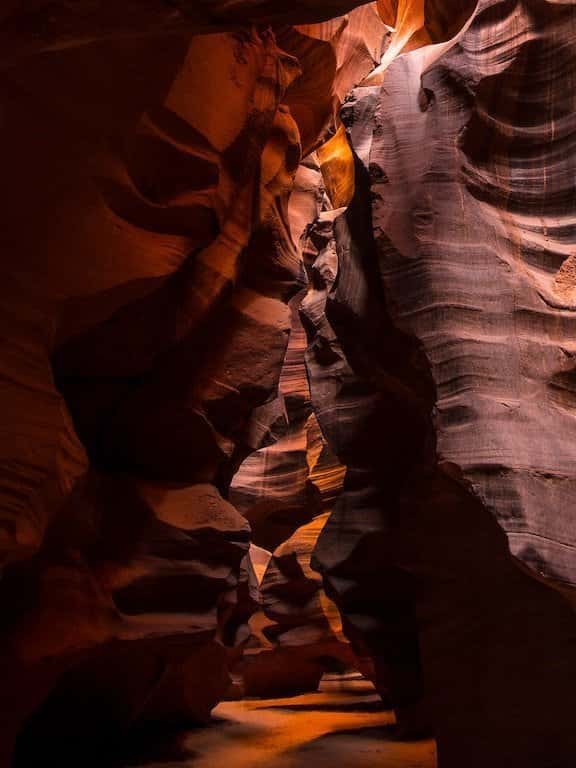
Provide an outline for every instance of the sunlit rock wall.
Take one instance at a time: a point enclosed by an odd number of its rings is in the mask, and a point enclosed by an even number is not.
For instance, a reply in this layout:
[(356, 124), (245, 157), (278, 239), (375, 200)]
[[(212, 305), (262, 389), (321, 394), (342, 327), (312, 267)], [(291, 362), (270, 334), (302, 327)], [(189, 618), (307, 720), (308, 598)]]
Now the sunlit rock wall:
[(438, 56), (428, 47), (405, 54), (352, 93), (341, 113), (357, 158), (355, 199), (344, 214), (332, 216), (337, 278), (328, 289), (324, 312), (310, 313), (308, 361), (314, 402), (328, 442), (348, 469), (342, 498), (319, 540), (315, 564), (324, 572), (328, 592), (342, 608), (345, 628), (354, 645), (375, 658), (378, 688), (391, 691), (400, 724), (410, 733), (431, 727), (437, 736), (440, 765), (570, 766), (576, 747), (568, 713), (575, 668), (576, 621), (565, 595), (574, 583), (573, 459), (570, 384), (572, 329), (571, 276), (574, 206), (572, 183), (573, 94), (569, 84), (574, 63), (575, 14), (571, 4), (481, 2), (468, 29)]

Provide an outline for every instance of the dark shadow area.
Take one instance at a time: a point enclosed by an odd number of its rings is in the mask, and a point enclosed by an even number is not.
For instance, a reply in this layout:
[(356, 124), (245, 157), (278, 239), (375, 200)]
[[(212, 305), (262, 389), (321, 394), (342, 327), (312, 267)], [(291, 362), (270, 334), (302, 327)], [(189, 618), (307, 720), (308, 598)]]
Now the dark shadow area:
[(149, 726), (132, 729), (126, 736), (120, 748), (116, 763), (117, 766), (143, 766), (165, 762), (173, 763), (184, 762), (188, 765), (192, 764), (199, 755), (193, 750), (186, 748), (185, 741), (190, 733), (190, 729), (163, 728), (156, 725), (147, 725)]
[(336, 702), (324, 702), (316, 704), (305, 703), (299, 704), (277, 704), (269, 705), (265, 708), (272, 710), (286, 710), (298, 712), (336, 712), (347, 713), (362, 712), (369, 713), (385, 711), (387, 709), (379, 698), (378, 700), (365, 702), (352, 700), (348, 702), (334, 701)]

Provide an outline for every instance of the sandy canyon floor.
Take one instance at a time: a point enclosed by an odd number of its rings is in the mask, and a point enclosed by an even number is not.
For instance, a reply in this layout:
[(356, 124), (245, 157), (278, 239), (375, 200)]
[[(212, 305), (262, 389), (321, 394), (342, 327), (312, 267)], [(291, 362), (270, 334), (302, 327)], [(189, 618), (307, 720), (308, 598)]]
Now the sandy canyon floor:
[(181, 734), (176, 752), (174, 744), (164, 749), (153, 748), (138, 764), (150, 768), (323, 768), (436, 768), (435, 743), (430, 740), (411, 742), (399, 740), (395, 734), (393, 714), (383, 708), (379, 698), (366, 682), (355, 680), (325, 680), (319, 693), (286, 699), (262, 700), (258, 699), (223, 703), (214, 710), (214, 722), (207, 728)]

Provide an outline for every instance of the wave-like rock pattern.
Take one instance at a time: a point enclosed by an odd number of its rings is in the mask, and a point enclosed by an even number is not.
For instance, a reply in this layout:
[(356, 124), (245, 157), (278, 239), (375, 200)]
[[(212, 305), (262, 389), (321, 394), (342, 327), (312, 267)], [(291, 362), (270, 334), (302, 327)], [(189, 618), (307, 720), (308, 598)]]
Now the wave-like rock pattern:
[[(418, 65), (418, 53), (399, 63), (386, 81), (391, 93), (381, 97), (373, 119), (382, 136), (372, 139), (367, 162), (382, 175), (371, 186), (379, 201), (374, 206), (374, 229), (383, 253), (383, 274), (397, 323), (421, 340), (437, 386), (436, 421), (439, 456), (458, 465), (507, 531), (513, 553), (542, 573), (570, 584), (576, 583), (575, 538), (569, 503), (575, 492), (572, 470), (575, 459), (570, 396), (570, 381), (574, 312), (570, 297), (570, 261), (574, 211), (572, 150), (576, 126), (572, 92), (564, 87), (576, 65), (570, 46), (576, 33), (574, 10), (570, 8), (534, 7), (530, 4), (483, 3), (459, 47), (425, 75), (420, 94), (407, 93)], [(417, 134), (427, 150), (415, 152)]]
[[(316, 690), (324, 672), (332, 668), (349, 666), (353, 661), (353, 654), (341, 631), (336, 607), (324, 594), (320, 577), (310, 569), (310, 558), (319, 534), (341, 490), (344, 470), (329, 448), (313, 412), (305, 363), (306, 337), (297, 311), (303, 297), (299, 293), (292, 302), (292, 325), (290, 338), (279, 381), (279, 391), (285, 405), (287, 421), (284, 434), (274, 443), (255, 452), (244, 461), (231, 483), (230, 499), (250, 522), (252, 539), (256, 546), (250, 549), (259, 559), (266, 550), (271, 559), (259, 577), (261, 610), (250, 621), (252, 633), (243, 661), (237, 666), (241, 689), (249, 696), (282, 696)], [(289, 209), (293, 239), (303, 250), (303, 262), (311, 264), (309, 230), (327, 196), (316, 156), (312, 154), (298, 169)]]
[(285, 541), (300, 527), (331, 508), (341, 488), (344, 470), (332, 453), (322, 435), (311, 405), (304, 363), (305, 336), (294, 307), (292, 331), (285, 361), (280, 378), (280, 392), (285, 405), (286, 425), (281, 428), (283, 432), (273, 444), (260, 449), (248, 457), (234, 476), (230, 489), (230, 500), (250, 522), (253, 540), (256, 545), (271, 551)]
[(339, 613), (333, 602), (326, 597), (319, 574), (311, 569), (310, 560), (319, 535), (329, 516), (328, 511), (298, 529), (269, 556), (269, 561), (260, 581), (261, 612), (255, 613), (251, 619), (252, 639), (248, 644), (239, 672), (244, 695), (268, 698), (292, 696), (317, 690), (323, 674), (358, 666), (358, 661), (343, 633)]
[[(78, 741), (68, 739), (66, 755), (60, 746), (67, 711), (77, 712), (79, 741), (106, 741), (148, 719), (204, 719), (228, 686), (228, 670), (248, 637), (247, 618), (256, 605), (247, 552), (248, 524), (224, 499), (232, 476), (248, 454), (277, 439), (285, 417), (277, 387), (291, 327), (290, 299), (304, 284), (302, 261), (290, 234), (287, 205), (303, 147), (321, 142), (332, 130), (340, 97), (374, 67), (386, 43), (385, 29), (372, 6), (317, 27), (271, 29), (229, 23), (253, 19), (245, 2), (219, 17), (223, 4), (196, 4), (188, 15), (163, 4), (52, 4), (20, 2), (2, 10), (7, 115), (1, 138), (12, 149), (3, 172), (12, 192), (4, 210), (3, 238), (14, 258), (3, 264), (0, 298), (6, 336), (2, 358), (3, 399), (0, 484), (3, 630), (2, 759), (7, 762), (19, 730), (18, 762), (29, 765), (54, 751), (60, 761), (78, 763)], [(329, 13), (305, 5), (293, 20), (306, 23)], [(253, 20), (272, 20), (278, 7), (257, 8)], [(315, 432), (310, 445), (311, 463), (320, 465)], [(106, 714), (109, 695), (119, 699), (119, 707)], [(219, 34), (190, 36), (207, 25)]]
[[(229, 686), (228, 661), (247, 634), (246, 576), (241, 569), (250, 544), (247, 521), (222, 497), (239, 462), (270, 439), (283, 415), (274, 397), (290, 331), (289, 301), (303, 280), (301, 261), (287, 233), (286, 204), (300, 156), (298, 128), (281, 100), (298, 71), (295, 59), (278, 48), (271, 32), (243, 31), (164, 45), (156, 63), (159, 73), (143, 88), (140, 78), (152, 53), (141, 41), (108, 51), (108, 65), (121, 71), (116, 90), (101, 87), (102, 53), (89, 47), (50, 55), (46, 62), (29, 61), (10, 73), (10, 116), (2, 132), (15, 149), (5, 170), (15, 189), (7, 208), (14, 214), (4, 233), (15, 252), (14, 262), (3, 266), (2, 307), (9, 320), (9, 346), (2, 358), (5, 386), (2, 476), (3, 554), (2, 757), (7, 761), (19, 730), (16, 763), (29, 766), (53, 753), (63, 763), (104, 759), (97, 749), (87, 758), (83, 745), (92, 741), (107, 749), (125, 731), (149, 720), (204, 720)], [(71, 717), (77, 725), (74, 740), (62, 728)], [(218, 83), (229, 99), (209, 100)], [(17, 201), (30, 182), (26, 212)], [(44, 127), (42, 144), (31, 137), (40, 122)]]
[(328, 441), (348, 469), (342, 498), (319, 540), (315, 561), (324, 573), (328, 593), (338, 601), (349, 638), (375, 658), (378, 688), (390, 690), (401, 725), (433, 727), (441, 766), (571, 766), (576, 749), (568, 702), (576, 665), (576, 619), (559, 583), (574, 584), (572, 508), (572, 419), (570, 403), (571, 259), (573, 93), (564, 86), (573, 65), (574, 9), (563, 3), (481, 2), (471, 26), (431, 67), (428, 50), (410, 52), (388, 66), (381, 87), (357, 88), (342, 112), (358, 160), (356, 198), (334, 227), (338, 274), (324, 307), (308, 325), (311, 337), (308, 361), (315, 406)]
[[(73, 4), (58, 0), (8, 0), (0, 14), (0, 38), (3, 54), (2, 62), (9, 66), (16, 60), (43, 52), (62, 50), (108, 41), (125, 41), (137, 37), (152, 39), (159, 36), (225, 31), (232, 26), (252, 24), (284, 24), (307, 25), (327, 21), (330, 28), (334, 19), (362, 7), (373, 6), (386, 24), (394, 26), (400, 20), (400, 30), (407, 25), (425, 42), (440, 42), (453, 36), (471, 14), (477, 0), (380, 0), (376, 3), (367, 3), (363, 0), (299, 0), (291, 5), (279, 0), (174, 0), (167, 4), (164, 0), (150, 0), (144, 5), (136, 0), (78, 0)], [(366, 27), (365, 33), (368, 38), (375, 30)], [(323, 35), (323, 31), (317, 28), (313, 33)], [(337, 18), (336, 27), (340, 26), (341, 20)]]
[[(569, 764), (576, 752), (565, 721), (573, 676), (573, 618), (558, 595), (519, 568), (495, 519), (506, 529), (514, 553), (543, 574), (574, 584), (571, 450), (574, 284), (571, 177), (573, 4), (540, 0), (398, 0), (360, 6), (355, 0), (151, 2), (10, 2), (0, 11), (5, 118), (2, 123), (5, 253), (0, 284), (2, 432), (0, 459), (1, 755), (6, 765), (19, 732), (15, 764), (78, 763), (82, 745), (115, 739), (148, 720), (204, 719), (228, 685), (228, 670), (249, 638), (248, 618), (257, 603), (246, 520), (225, 500), (232, 477), (250, 453), (274, 442), (287, 427), (278, 385), (292, 324), (290, 300), (304, 285), (303, 263), (292, 234), (312, 219), (303, 256), (312, 282), (303, 307), (313, 402), (325, 437), (348, 470), (343, 494), (319, 541), (318, 559), (357, 653), (374, 658), (376, 684), (394, 697), (401, 724), (432, 720), (443, 766)], [(327, 458), (312, 416), (296, 417), (298, 477), (317, 471), (319, 513), (339, 471)], [(318, 210), (314, 183), (304, 192), (301, 211), (287, 209), (301, 155), (316, 150), (330, 202), (349, 211)], [(355, 93), (346, 108), (355, 163), (338, 116), (341, 101), (376, 67), (367, 87)], [(301, 487), (279, 463), (271, 462), (281, 497)], [(269, 493), (262, 467), (244, 487)], [(78, 725), (79, 745), (64, 735), (67, 718)], [(549, 703), (544, 713), (528, 708), (531, 695)], [(542, 658), (559, 660), (548, 670), (537, 667)], [(271, 21), (296, 25), (270, 30)]]

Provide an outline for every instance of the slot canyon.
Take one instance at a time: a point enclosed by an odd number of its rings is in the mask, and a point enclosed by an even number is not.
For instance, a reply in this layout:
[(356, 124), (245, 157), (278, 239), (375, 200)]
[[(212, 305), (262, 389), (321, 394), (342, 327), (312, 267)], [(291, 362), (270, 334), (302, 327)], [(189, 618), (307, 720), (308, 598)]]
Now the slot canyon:
[(0, 768), (575, 768), (576, 754), (576, 0), (40, 0), (4, 0), (0, 7), (2, 177), (0, 303)]

